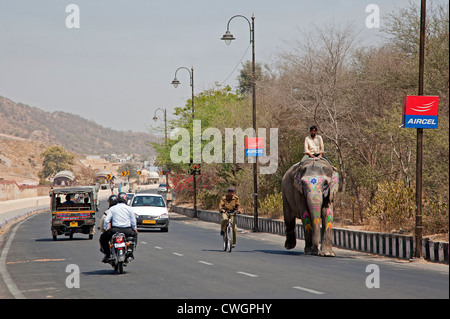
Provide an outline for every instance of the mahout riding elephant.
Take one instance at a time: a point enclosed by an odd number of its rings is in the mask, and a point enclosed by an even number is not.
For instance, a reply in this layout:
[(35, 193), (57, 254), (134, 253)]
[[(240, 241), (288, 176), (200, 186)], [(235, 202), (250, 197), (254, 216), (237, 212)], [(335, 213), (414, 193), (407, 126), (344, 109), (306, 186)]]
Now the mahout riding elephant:
[[(292, 166), (283, 177), (282, 184), (283, 211), (286, 230), (286, 234), (285, 249), (293, 249), (296, 245), (296, 239), (295, 230), (296, 218), (301, 218), (303, 225), (305, 236), (305, 254), (325, 256), (335, 256), (332, 246), (333, 201), (339, 185), (339, 176), (337, 170), (325, 159), (310, 158), (302, 164), (298, 163)], [(322, 244), (319, 250), (320, 239)]]

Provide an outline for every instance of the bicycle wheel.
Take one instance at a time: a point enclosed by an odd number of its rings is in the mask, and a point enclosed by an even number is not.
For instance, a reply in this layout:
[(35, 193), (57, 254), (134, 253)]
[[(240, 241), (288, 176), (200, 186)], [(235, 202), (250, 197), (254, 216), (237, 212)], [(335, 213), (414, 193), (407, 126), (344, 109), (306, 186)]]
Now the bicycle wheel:
[(226, 251), (227, 251), (228, 245), (227, 231), (225, 231), (223, 237), (223, 250)]
[(230, 224), (227, 228), (228, 245), (228, 252), (232, 253), (231, 252), (233, 247), (233, 226), (231, 225)]

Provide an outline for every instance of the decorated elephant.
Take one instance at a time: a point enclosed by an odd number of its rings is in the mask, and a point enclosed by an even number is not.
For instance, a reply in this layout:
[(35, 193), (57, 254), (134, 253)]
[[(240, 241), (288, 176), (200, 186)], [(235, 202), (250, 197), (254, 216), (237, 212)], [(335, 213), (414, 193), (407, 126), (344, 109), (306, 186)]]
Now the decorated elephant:
[[(286, 230), (286, 234), (285, 249), (293, 249), (296, 245), (296, 239), (295, 230), (296, 218), (301, 218), (303, 225), (305, 236), (305, 254), (310, 254), (324, 256), (335, 256), (332, 246), (333, 201), (338, 188), (339, 178), (337, 170), (324, 159), (311, 158), (307, 160), (302, 164), (298, 163), (292, 166), (283, 177), (282, 184), (283, 211)], [(318, 247), (321, 239), (321, 248)]]

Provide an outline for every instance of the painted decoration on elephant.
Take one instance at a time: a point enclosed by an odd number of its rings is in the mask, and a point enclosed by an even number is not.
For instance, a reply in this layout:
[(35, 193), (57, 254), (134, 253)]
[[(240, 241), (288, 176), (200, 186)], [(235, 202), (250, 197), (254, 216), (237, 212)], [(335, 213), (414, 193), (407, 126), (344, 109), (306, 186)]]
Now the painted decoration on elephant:
[(327, 211), (327, 223), (326, 228), (327, 230), (331, 230), (332, 229), (333, 217), (333, 212), (331, 208), (328, 208)]
[(303, 222), (306, 233), (307, 232), (312, 230), (311, 221), (310, 215), (308, 211), (305, 211), (303, 215)]

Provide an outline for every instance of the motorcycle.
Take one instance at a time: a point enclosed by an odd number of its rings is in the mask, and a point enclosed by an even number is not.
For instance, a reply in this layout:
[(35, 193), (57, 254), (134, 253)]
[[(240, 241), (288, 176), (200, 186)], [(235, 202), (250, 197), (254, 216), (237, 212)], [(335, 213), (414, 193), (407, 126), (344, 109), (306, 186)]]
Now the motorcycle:
[(117, 232), (112, 237), (110, 243), (111, 253), (111, 257), (109, 260), (109, 262), (114, 269), (118, 274), (123, 274), (123, 267), (130, 263), (134, 258), (134, 252), (136, 248), (136, 243), (134, 237), (126, 237), (125, 234)]

